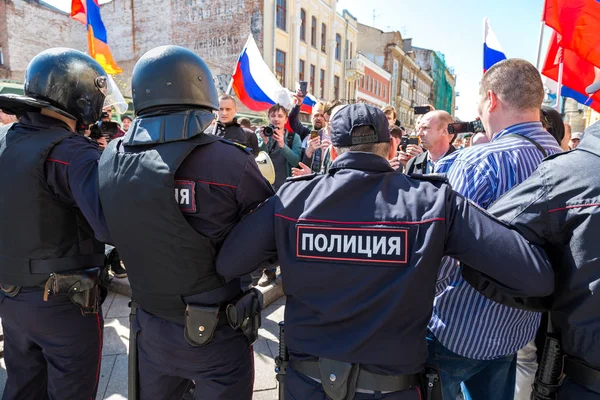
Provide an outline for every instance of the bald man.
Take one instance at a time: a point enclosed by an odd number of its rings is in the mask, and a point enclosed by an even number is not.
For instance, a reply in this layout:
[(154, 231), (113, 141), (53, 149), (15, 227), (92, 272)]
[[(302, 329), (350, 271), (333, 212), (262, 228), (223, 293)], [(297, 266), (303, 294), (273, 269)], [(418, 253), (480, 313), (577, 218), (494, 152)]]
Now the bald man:
[(433, 173), (435, 165), (440, 159), (450, 154), (456, 150), (452, 143), (455, 135), (448, 133), (448, 124), (452, 123), (453, 119), (451, 115), (445, 111), (439, 110), (431, 111), (423, 116), (418, 127), (418, 134), (421, 140), (422, 147), (426, 151), (409, 160), (406, 166), (406, 174), (418, 173), (423, 174)]

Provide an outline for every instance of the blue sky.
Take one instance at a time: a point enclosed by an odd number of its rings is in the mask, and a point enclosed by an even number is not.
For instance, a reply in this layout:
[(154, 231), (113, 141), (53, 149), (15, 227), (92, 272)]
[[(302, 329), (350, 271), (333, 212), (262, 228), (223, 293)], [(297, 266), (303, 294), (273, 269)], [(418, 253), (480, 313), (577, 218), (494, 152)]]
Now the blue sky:
[[(375, 10), (375, 27), (385, 31), (390, 30), (400, 31), (404, 38), (413, 38), (413, 45), (420, 47), (438, 50), (445, 54), (447, 65), (454, 67), (457, 78), (457, 91), (461, 94), (457, 99), (458, 109), (455, 114), (463, 120), (475, 118), (478, 98), (478, 86), (482, 74), (483, 54), (483, 18), (488, 16), (491, 26), (508, 58), (522, 58), (535, 63), (537, 51), (543, 0), (372, 0), (338, 0), (338, 10), (346, 9), (362, 23), (373, 26), (373, 11)], [(545, 36), (549, 35), (550, 30), (546, 27)], [(541, 53), (543, 59), (546, 47)]]
[[(457, 99), (458, 109), (455, 114), (463, 120), (473, 119), (476, 115), (478, 85), (482, 74), (483, 18), (488, 16), (491, 25), (507, 57), (523, 58), (535, 63), (543, 0), (374, 0), (338, 0), (338, 12), (346, 9), (364, 24), (373, 25), (373, 15), (375, 10), (375, 27), (384, 30), (399, 30), (405, 38), (413, 37), (413, 45), (438, 50), (445, 54), (447, 65), (454, 67), (457, 78), (457, 91), (461, 94)], [(44, 0), (62, 10), (70, 10), (71, 0)], [(546, 42), (550, 30), (546, 29)], [(99, 0), (103, 3), (111, 0)]]

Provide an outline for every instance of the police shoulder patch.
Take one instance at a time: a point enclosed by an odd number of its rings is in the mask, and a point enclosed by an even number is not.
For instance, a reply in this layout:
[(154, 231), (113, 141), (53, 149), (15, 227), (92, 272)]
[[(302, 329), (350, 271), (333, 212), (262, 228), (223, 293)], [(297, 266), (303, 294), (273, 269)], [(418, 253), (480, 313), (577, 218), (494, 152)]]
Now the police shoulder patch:
[(442, 183), (449, 184), (449, 182), (446, 175), (444, 174), (420, 174), (414, 173), (409, 175), (410, 178), (427, 181), (437, 183)]
[(252, 149), (249, 147), (241, 144), (237, 142), (232, 141), (225, 139), (221, 139), (221, 142), (234, 146), (242, 150), (248, 154), (252, 154)]
[(315, 173), (310, 173), (312, 174), (298, 176), (294, 177), (288, 177), (286, 180), (286, 182), (291, 182), (304, 181), (311, 180), (317, 176), (319, 175)]
[(190, 180), (175, 180), (175, 199), (180, 209), (184, 213), (195, 213), (196, 211), (195, 186), (195, 182)]

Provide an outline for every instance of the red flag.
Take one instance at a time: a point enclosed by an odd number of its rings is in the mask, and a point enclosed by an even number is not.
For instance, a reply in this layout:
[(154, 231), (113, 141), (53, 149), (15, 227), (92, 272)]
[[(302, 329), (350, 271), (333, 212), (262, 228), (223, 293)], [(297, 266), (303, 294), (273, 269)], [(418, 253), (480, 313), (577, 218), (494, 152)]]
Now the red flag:
[(590, 97), (586, 94), (585, 89), (590, 85), (595, 82), (598, 69), (592, 64), (578, 55), (574, 51), (567, 49), (561, 49), (558, 44), (559, 42), (559, 36), (555, 31), (551, 38), (547, 56), (544, 64), (541, 73), (554, 81), (558, 81), (560, 61), (562, 55), (563, 63), (563, 95), (574, 99), (581, 103), (589, 106), (600, 113), (600, 92)]
[(600, 68), (600, 0), (546, 0), (544, 10), (543, 21), (561, 35), (558, 43), (561, 47), (575, 51), (580, 56)]

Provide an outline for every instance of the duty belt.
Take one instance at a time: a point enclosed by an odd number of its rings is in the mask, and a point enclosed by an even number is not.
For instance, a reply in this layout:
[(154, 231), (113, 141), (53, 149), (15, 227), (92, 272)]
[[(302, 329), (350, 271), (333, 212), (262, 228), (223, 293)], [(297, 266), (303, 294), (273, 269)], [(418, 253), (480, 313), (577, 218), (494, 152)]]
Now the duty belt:
[[(375, 392), (383, 394), (405, 390), (416, 387), (420, 387), (420, 374), (406, 375), (383, 375), (372, 373), (360, 368), (356, 384), (356, 393), (373, 393)], [(315, 360), (307, 361), (292, 360), (291, 365), (293, 369), (301, 373), (322, 384), (321, 379), (321, 371), (319, 366), (319, 362)], [(330, 381), (334, 381), (338, 378), (332, 374), (328, 377)]]
[(564, 372), (567, 376), (569, 378), (577, 384), (600, 395), (600, 371), (586, 365), (568, 356), (564, 359)]

